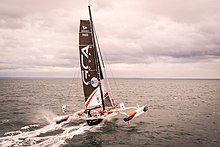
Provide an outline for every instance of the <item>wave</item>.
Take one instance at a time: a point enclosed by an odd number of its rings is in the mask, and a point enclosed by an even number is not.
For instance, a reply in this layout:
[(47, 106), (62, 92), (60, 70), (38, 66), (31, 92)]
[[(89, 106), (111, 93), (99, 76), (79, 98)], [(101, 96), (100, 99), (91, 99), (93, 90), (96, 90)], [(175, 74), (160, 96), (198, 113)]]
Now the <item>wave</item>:
[(95, 131), (100, 127), (104, 125), (102, 124), (95, 126), (89, 126), (85, 123), (79, 122), (80, 123), (73, 122), (69, 122), (58, 124), (56, 124), (54, 120), (53, 122), (51, 122), (47, 125), (41, 128), (40, 124), (33, 124), (20, 128), (20, 130), (10, 132), (6, 132), (3, 137), (0, 138), (0, 146), (4, 147), (15, 146), (31, 146), (35, 147), (40, 146), (42, 147), (47, 146), (61, 146), (65, 144), (66, 144), (65, 140), (73, 138), (73, 136), (83, 134), (87, 131)]
[(0, 143), (2, 147), (17, 146), (31, 146), (35, 147), (40, 146), (60, 146), (66, 144), (65, 140), (67, 139), (71, 139), (73, 136), (83, 134), (87, 131), (92, 130), (90, 131), (95, 131), (97, 127), (101, 127), (99, 126), (89, 126), (85, 123), (82, 123), (77, 126), (71, 126), (70, 124), (66, 125), (65, 123), (61, 124), (57, 124), (54, 123), (47, 125), (42, 128), (34, 130), (35, 131), (29, 131), (29, 130), (40, 126), (39, 124), (35, 124), (22, 127), (19, 131), (7, 132), (6, 132), (4, 137), (0, 138)]

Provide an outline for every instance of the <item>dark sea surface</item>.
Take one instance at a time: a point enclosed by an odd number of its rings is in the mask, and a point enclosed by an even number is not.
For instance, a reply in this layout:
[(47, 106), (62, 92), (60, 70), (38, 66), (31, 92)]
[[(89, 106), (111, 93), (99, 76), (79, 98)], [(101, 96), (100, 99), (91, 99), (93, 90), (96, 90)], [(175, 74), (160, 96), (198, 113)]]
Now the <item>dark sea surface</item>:
[(84, 101), (80, 79), (12, 79), (2, 78), (0, 81), (0, 146), (63, 146), (67, 147), (76, 146), (99, 146), (110, 147), (159, 146), (179, 146), (188, 147), (195, 146), (200, 147), (205, 146), (216, 147), (220, 147), (220, 80), (167, 80), (145, 79), (109, 79), (114, 99), (116, 103), (124, 102), (125, 106), (148, 105), (149, 109), (146, 113), (131, 121), (130, 127), (123, 120), (124, 116), (119, 116), (111, 121), (107, 121), (97, 126), (90, 127), (83, 121), (78, 121), (68, 124), (62, 124), (56, 125), (54, 120), (57, 116), (62, 115), (61, 106), (65, 104), (70, 112), (74, 112), (84, 108)]

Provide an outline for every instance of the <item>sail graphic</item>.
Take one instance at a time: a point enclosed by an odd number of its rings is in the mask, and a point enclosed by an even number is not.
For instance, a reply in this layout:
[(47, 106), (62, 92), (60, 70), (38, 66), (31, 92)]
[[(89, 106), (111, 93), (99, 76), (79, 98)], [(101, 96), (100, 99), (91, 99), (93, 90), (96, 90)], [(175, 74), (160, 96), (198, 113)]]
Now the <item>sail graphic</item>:
[(104, 83), (104, 78), (101, 65), (100, 64), (100, 59), (99, 59), (101, 55), (98, 51), (97, 48), (97, 42), (94, 31), (91, 14), (90, 12), (90, 20), (80, 20), (79, 39), (79, 49), (80, 59), (81, 73), (84, 92), (85, 100), (85, 105), (87, 109), (91, 109), (99, 107), (102, 107), (104, 111), (106, 105), (107, 106), (111, 107), (114, 105), (111, 98), (110, 99), (109, 94), (106, 87)]
[(80, 21), (79, 40), (79, 49), (80, 57), (81, 73), (83, 85), (85, 100), (86, 101), (97, 87), (98, 87), (99, 83), (98, 85), (99, 80), (98, 79), (98, 71), (95, 58), (95, 52), (92, 35), (90, 21), (88, 20), (82, 20)]

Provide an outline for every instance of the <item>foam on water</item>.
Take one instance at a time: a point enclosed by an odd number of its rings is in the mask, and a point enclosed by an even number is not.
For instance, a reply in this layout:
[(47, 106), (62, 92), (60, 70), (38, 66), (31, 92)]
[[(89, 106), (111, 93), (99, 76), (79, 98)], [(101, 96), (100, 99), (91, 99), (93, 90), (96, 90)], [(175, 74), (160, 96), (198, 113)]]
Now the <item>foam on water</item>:
[[(0, 144), (2, 147), (17, 146), (61, 146), (59, 145), (65, 144), (65, 140), (67, 139), (71, 139), (73, 136), (85, 133), (87, 131), (94, 131), (98, 128), (102, 126), (102, 124), (95, 126), (89, 126), (85, 123), (80, 123), (77, 125), (70, 122), (60, 123), (62, 124), (56, 124), (55, 121), (58, 117), (51, 112), (46, 111), (48, 112), (46, 113), (41, 113), (43, 117), (47, 120), (49, 124), (41, 128), (40, 124), (33, 124), (22, 127), (18, 130), (4, 133), (4, 137), (0, 138)], [(50, 117), (53, 116), (54, 118)], [(59, 116), (62, 117), (64, 116)], [(75, 120), (70, 120), (73, 121)]]
[(5, 137), (0, 138), (0, 143), (3, 147), (14, 146), (59, 146), (63, 144), (65, 144), (65, 140), (67, 139), (71, 139), (73, 136), (77, 135), (82, 134), (89, 130), (94, 131), (101, 126), (94, 126), (96, 127), (89, 126), (88, 127), (86, 123), (82, 123), (76, 126), (72, 126), (68, 125), (68, 126), (64, 123), (62, 124), (58, 124), (52, 123), (48, 125), (47, 125), (42, 128), (32, 131), (28, 131), (26, 130), (40, 125), (36, 124), (22, 127), (19, 131), (9, 132), (5, 133)]

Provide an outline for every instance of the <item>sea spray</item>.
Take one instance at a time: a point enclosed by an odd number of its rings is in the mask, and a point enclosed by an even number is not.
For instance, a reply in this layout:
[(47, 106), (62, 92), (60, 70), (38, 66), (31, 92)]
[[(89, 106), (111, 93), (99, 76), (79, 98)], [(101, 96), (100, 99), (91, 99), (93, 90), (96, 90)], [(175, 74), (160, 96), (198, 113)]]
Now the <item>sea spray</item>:
[(71, 139), (73, 136), (83, 134), (87, 131), (91, 131), (94, 132), (99, 128), (103, 126), (103, 124), (102, 124), (95, 126), (89, 126), (85, 123), (82, 123), (78, 125), (69, 124), (65, 123), (59, 124), (55, 124), (55, 122), (53, 122), (41, 128), (37, 129), (33, 131), (27, 131), (40, 126), (39, 124), (34, 124), (22, 127), (20, 130), (12, 132), (6, 132), (4, 137), (0, 138), (0, 144), (2, 147), (17, 146), (45, 146), (59, 146), (65, 144), (66, 139)]

